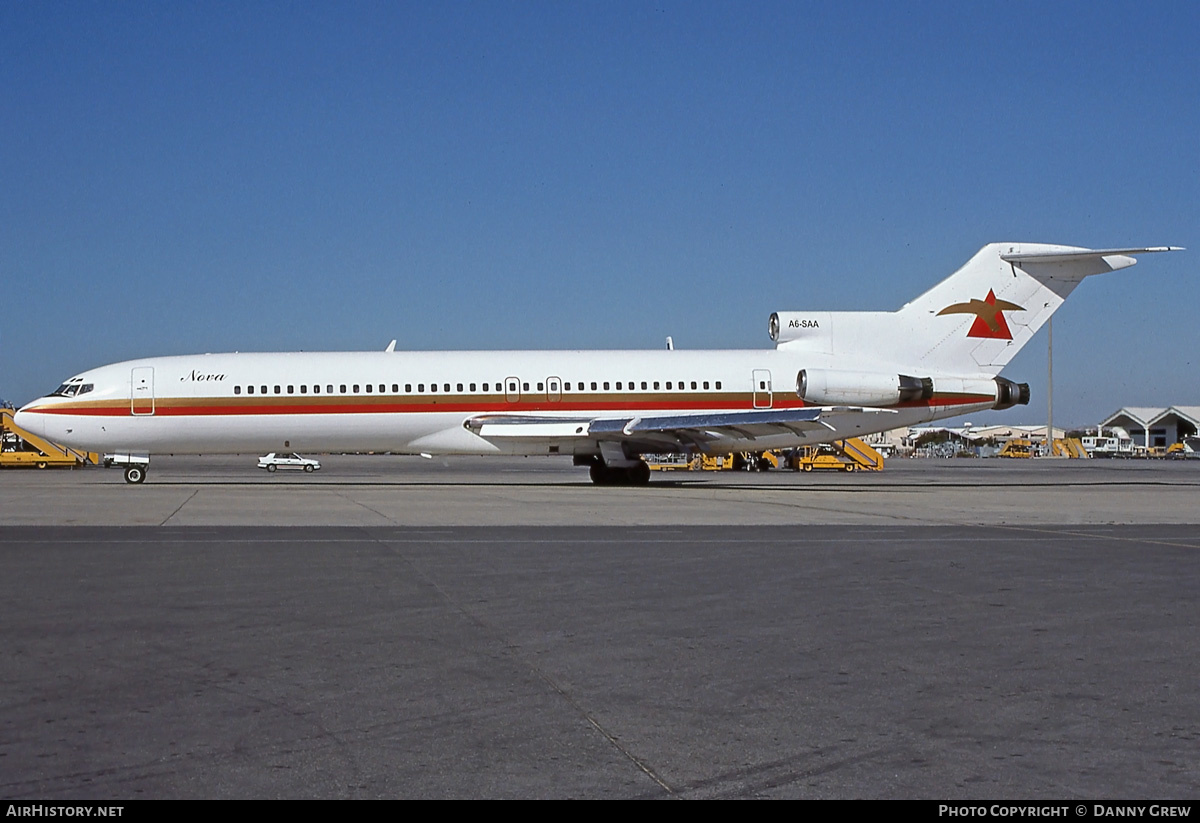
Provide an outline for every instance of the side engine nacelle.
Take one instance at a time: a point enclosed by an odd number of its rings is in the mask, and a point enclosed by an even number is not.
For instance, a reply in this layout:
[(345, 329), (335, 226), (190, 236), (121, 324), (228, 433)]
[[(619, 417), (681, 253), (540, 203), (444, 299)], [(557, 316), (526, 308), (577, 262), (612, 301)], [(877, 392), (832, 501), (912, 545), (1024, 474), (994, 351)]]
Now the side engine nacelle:
[(806, 402), (817, 405), (846, 405), (891, 406), (899, 403), (930, 399), (933, 395), (934, 389), (932, 378), (921, 378), (905, 375), (819, 369), (802, 369), (797, 376), (797, 395)]
[(940, 397), (948, 397), (952, 395), (969, 395), (972, 401), (983, 402), (992, 401), (991, 409), (1000, 410), (1010, 408), (1016, 405), (1027, 405), (1031, 396), (1028, 384), (1018, 384), (1001, 376), (994, 378), (935, 378), (934, 385), (936, 395)]
[(1018, 384), (1004, 378), (935, 378), (904, 375), (818, 369), (802, 369), (797, 376), (797, 395), (807, 403), (815, 405), (856, 405), (886, 407), (900, 404), (932, 400), (937, 395), (974, 395), (979, 402), (993, 401), (992, 408), (997, 410), (1028, 404), (1030, 397), (1029, 384)]

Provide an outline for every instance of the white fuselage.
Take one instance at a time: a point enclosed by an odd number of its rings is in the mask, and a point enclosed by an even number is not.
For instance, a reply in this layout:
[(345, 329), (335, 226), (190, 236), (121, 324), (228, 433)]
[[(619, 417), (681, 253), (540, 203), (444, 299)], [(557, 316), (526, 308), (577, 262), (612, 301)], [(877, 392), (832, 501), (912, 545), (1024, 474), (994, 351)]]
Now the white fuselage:
[[(487, 440), (464, 424), (490, 416), (518, 415), (550, 419), (619, 418), (803, 408), (794, 386), (799, 369), (829, 366), (824, 355), (775, 349), (698, 351), (568, 351), (245, 353), (161, 357), (119, 363), (87, 371), (63, 385), (92, 386), (88, 391), (39, 399), (19, 411), (20, 424), (64, 445), (96, 451), (146, 453), (235, 453), (280, 450), (308, 452), (367, 451), (442, 454), (598, 454), (598, 443), (581, 437)], [(843, 415), (834, 429), (756, 439), (753, 448), (762, 449), (825, 442), (992, 407), (994, 398), (956, 391), (879, 414)], [(708, 451), (736, 448), (740, 437), (714, 441)]]

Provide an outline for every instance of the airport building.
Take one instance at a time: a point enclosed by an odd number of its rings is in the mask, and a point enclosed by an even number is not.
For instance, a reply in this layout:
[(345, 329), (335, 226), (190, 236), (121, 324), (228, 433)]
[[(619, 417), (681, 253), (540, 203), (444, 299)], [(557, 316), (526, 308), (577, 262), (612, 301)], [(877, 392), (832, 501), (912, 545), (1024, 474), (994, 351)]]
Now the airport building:
[(1186, 437), (1195, 436), (1200, 428), (1200, 406), (1171, 406), (1166, 408), (1132, 407), (1121, 408), (1102, 421), (1101, 426), (1107, 428), (1119, 427), (1126, 430), (1136, 445), (1148, 448), (1166, 448)]

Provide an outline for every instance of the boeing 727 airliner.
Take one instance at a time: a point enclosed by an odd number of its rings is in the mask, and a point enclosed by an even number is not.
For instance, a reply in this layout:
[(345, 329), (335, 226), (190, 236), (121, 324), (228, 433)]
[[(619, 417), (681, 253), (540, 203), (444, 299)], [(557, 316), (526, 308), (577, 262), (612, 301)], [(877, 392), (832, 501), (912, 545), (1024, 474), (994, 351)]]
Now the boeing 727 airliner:
[(1085, 277), (1134, 265), (1134, 254), (1171, 251), (1173, 247), (1095, 249), (1043, 244), (996, 243), (985, 246), (955, 274), (895, 312), (776, 312), (768, 319), (773, 350), (399, 352), (214, 354), (133, 360), (86, 371), (18, 411), (16, 424), (75, 449), (125, 453), (127, 482), (141, 483), (153, 453), (198, 453), (386, 451), (415, 454), (572, 455), (577, 465), (588, 465), (594, 483), (648, 483), (650, 471), (641, 455), (660, 452), (723, 453), (816, 444), (1029, 401), (1029, 387), (997, 376)]

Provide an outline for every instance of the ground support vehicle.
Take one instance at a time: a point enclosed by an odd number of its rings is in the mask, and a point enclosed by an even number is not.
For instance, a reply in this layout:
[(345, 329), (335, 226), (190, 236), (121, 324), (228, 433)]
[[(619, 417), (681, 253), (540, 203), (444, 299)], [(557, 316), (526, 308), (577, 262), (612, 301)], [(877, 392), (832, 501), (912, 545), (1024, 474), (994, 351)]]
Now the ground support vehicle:
[(787, 462), (789, 468), (807, 472), (816, 470), (869, 471), (881, 471), (884, 463), (882, 456), (874, 449), (859, 438), (848, 438), (823, 446), (809, 446), (792, 452)]

